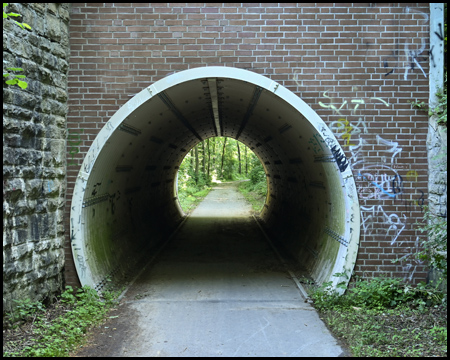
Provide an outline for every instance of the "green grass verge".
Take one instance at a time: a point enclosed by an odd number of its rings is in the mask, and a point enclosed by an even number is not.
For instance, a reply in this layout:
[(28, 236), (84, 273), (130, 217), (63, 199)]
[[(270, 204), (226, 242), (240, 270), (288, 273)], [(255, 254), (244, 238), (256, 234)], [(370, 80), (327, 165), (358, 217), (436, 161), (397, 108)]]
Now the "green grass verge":
[(320, 311), (320, 316), (335, 336), (344, 341), (354, 357), (385, 357), (389, 356), (402, 357), (412, 357), (447, 356), (447, 321), (440, 314), (443, 310), (438, 307), (425, 310), (418, 310), (405, 305), (394, 309), (372, 309), (353, 307), (337, 307), (333, 309), (327, 309)]
[(189, 187), (187, 190), (179, 189), (178, 196), (179, 201), (181, 207), (186, 214), (194, 210), (198, 205), (208, 194), (212, 187), (205, 186), (203, 189)]
[(67, 285), (66, 289), (52, 306), (48, 309), (38, 302), (34, 303), (27, 301), (17, 301), (15, 312), (7, 314), (9, 322), (3, 332), (3, 357), (52, 357), (69, 356), (69, 353), (84, 342), (87, 331), (92, 327), (102, 322), (106, 319), (109, 310), (115, 305), (118, 294), (105, 292), (100, 299), (96, 291), (88, 287), (83, 287), (74, 293), (71, 287)]
[(250, 181), (246, 181), (241, 183), (238, 187), (238, 189), (252, 206), (253, 210), (257, 213), (261, 212), (265, 203), (267, 189), (265, 184), (254, 184)]
[(363, 357), (383, 357), (392, 356), (403, 357), (418, 356), (422, 357), (435, 356), (447, 356), (447, 295), (437, 288), (429, 285), (421, 284), (414, 286), (404, 283), (401, 279), (380, 277), (368, 280), (357, 280), (341, 297), (332, 291), (328, 283), (314, 289), (310, 294), (314, 307), (319, 311), (320, 317), (336, 337), (343, 341), (354, 356)]

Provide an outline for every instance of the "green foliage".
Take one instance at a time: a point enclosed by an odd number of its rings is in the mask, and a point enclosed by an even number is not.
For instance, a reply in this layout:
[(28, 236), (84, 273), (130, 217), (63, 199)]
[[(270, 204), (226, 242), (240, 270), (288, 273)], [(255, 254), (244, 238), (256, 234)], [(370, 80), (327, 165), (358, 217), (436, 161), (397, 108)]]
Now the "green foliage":
[(447, 310), (435, 308), (426, 313), (407, 307), (402, 306), (394, 309), (385, 309), (381, 310), (352, 307), (321, 311), (320, 315), (335, 336), (344, 341), (351, 352), (352, 357), (386, 357), (390, 356), (403, 357), (412, 357), (447, 356), (447, 342), (446, 317), (439, 315)]
[(257, 213), (261, 212), (266, 200), (267, 187), (266, 183), (261, 182), (254, 184), (250, 181), (245, 181), (239, 185), (238, 189), (252, 206), (253, 210)]
[(436, 326), (431, 329), (430, 328), (430, 333), (436, 341), (442, 344), (443, 345), (447, 343), (447, 327), (442, 327)]
[[(6, 79), (5, 83), (11, 86), (16, 85), (23, 89), (27, 89), (28, 85), (27, 81), (19, 80), (27, 77), (21, 74), (15, 74), (15, 72), (20, 72), (24, 70), (22, 68), (9, 67), (5, 68), (10, 72), (6, 72), (4, 68), (3, 73), (3, 78)], [(5, 9), (8, 3), (3, 3), (3, 19), (8, 19), (11, 17), (18, 17), (23, 16), (14, 12), (5, 13)], [(31, 28), (28, 24), (19, 22), (12, 20), (13, 22), (24, 30), (27, 29), (31, 30)]]
[(442, 126), (447, 127), (447, 74), (445, 74), (445, 78), (444, 82), (445, 82), (444, 88), (436, 92), (436, 96), (438, 99), (438, 105), (433, 109), (429, 108), (429, 106), (425, 102), (411, 101), (410, 102), (414, 107), (423, 110), (427, 110), (430, 117), (435, 115), (437, 124)]
[[(438, 98), (438, 105), (435, 109), (431, 110), (430, 116), (436, 116), (437, 118), (437, 123), (440, 125), (447, 127), (447, 88), (445, 85), (444, 89), (436, 93), (436, 95)], [(447, 73), (445, 76), (445, 84), (447, 81)]]
[(240, 185), (238, 189), (244, 196), (252, 205), (253, 209), (257, 212), (261, 211), (264, 205), (267, 192), (267, 184), (265, 171), (263, 166), (257, 157), (253, 156), (250, 161), (251, 169), (249, 173), (249, 177), (250, 181), (244, 182)]
[[(10, 77), (12, 78), (4, 82), (8, 85), (18, 85), (20, 88), (25, 89), (28, 87), (28, 83), (19, 79), (27, 77), (24, 75), (17, 75), (12, 73), (4, 72), (2, 77), (6, 78)], [(23, 71), (23, 69), (21, 68), (15, 68), (9, 67), (5, 69), (11, 71)]]
[[(5, 13), (5, 9), (7, 5), (8, 7), (8, 3), (3, 3), (3, 19), (7, 19), (10, 17), (20, 17), (23, 15), (11, 12), (9, 13)], [(27, 29), (32, 30), (30, 26), (29, 25), (25, 23), (21, 23), (14, 20), (12, 20), (13, 22), (24, 30)]]
[(421, 225), (418, 229), (422, 232), (427, 232), (428, 238), (422, 241), (423, 250), (417, 253), (416, 255), (419, 259), (428, 261), (431, 267), (437, 269), (442, 272), (444, 278), (447, 278), (447, 218), (437, 216), (432, 213), (426, 205), (424, 208), (424, 213), (423, 224), (416, 224)]
[(403, 304), (409, 304), (423, 310), (426, 306), (440, 304), (447, 299), (444, 294), (433, 286), (428, 286), (423, 283), (421, 283), (415, 287), (398, 278), (380, 277), (367, 280), (357, 279), (353, 287), (347, 289), (346, 295), (340, 295), (335, 291), (331, 289), (331, 282), (327, 282), (318, 287), (312, 292), (311, 297), (314, 302), (314, 306), (320, 310), (338, 307), (362, 307), (370, 309), (381, 309), (394, 308)]
[(253, 157), (251, 161), (252, 169), (249, 174), (249, 177), (253, 185), (264, 184), (266, 184), (266, 175), (263, 166), (257, 157)]
[(39, 302), (33, 302), (29, 299), (22, 300), (18, 300), (14, 299), (13, 302), (15, 303), (14, 310), (10, 313), (7, 314), (9, 318), (11, 323), (23, 322), (30, 320), (40, 313), (46, 310), (43, 304)]
[[(434, 287), (421, 283), (415, 287), (395, 278), (380, 277), (368, 280), (357, 279), (353, 287), (349, 288), (344, 295), (340, 295), (331, 288), (332, 281), (314, 289), (310, 294), (314, 307), (319, 310), (321, 317), (336, 337), (344, 341), (354, 356), (446, 356), (447, 346), (446, 296), (439, 290)], [(344, 274), (334, 274), (339, 277)]]
[[(85, 286), (74, 293), (72, 287), (67, 286), (65, 291), (61, 294), (60, 299), (61, 303), (69, 309), (64, 311), (62, 315), (51, 321), (40, 315), (33, 325), (33, 336), (31, 340), (31, 344), (16, 352), (5, 352), (3, 356), (53, 356), (68, 356), (69, 352), (81, 343), (88, 329), (104, 320), (109, 309), (116, 304), (117, 293), (105, 293), (102, 300), (95, 290), (87, 286)], [(21, 316), (29, 316), (43, 310), (42, 306), (28, 301), (22, 301), (19, 308)]]

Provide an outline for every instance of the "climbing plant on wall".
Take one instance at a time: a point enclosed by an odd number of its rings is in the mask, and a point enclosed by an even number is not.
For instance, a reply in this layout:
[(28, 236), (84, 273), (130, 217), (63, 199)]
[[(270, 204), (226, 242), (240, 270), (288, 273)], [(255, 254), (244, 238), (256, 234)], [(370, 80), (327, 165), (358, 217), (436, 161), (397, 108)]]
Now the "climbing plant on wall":
[[(3, 77), (6, 84), (11, 86), (16, 85), (25, 90), (28, 86), (28, 83), (22, 79), (26, 78), (26, 76), (22, 74), (15, 74), (24, 70), (22, 68), (12, 67), (6, 67), (6, 69), (3, 69)], [(9, 3), (3, 3), (3, 19), (9, 19), (12, 17), (20, 17), (23, 15), (16, 13), (12, 12), (6, 13), (5, 10)], [(31, 30), (31, 27), (27, 24), (23, 22), (19, 22), (12, 19), (13, 22), (24, 30), (27, 29)]]

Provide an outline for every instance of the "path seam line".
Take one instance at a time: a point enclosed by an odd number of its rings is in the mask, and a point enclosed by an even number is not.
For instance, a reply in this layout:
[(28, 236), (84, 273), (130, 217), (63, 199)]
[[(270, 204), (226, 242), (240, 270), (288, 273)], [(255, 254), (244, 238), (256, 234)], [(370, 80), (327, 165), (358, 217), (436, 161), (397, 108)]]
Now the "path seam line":
[(296, 285), (300, 293), (306, 302), (307, 302), (311, 301), (307, 293), (294, 273), (289, 269), (287, 264), (283, 257), (280, 254), (275, 247), (267, 234), (255, 216), (256, 215), (252, 215), (253, 218), (256, 223), (264, 236), (280, 261), (283, 265), (285, 269), (289, 274), (292, 279)]

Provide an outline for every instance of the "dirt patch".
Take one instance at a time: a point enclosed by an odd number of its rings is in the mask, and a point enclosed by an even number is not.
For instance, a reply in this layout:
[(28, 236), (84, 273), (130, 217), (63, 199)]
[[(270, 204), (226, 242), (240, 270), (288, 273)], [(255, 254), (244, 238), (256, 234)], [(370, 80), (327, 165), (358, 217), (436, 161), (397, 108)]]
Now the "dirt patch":
[(126, 343), (129, 338), (133, 337), (133, 332), (136, 328), (136, 315), (135, 311), (130, 310), (126, 303), (121, 301), (116, 309), (111, 310), (106, 321), (102, 324), (91, 329), (86, 337), (86, 341), (82, 346), (75, 350), (69, 355), (72, 357), (108, 357), (115, 356), (122, 352), (122, 344)]

